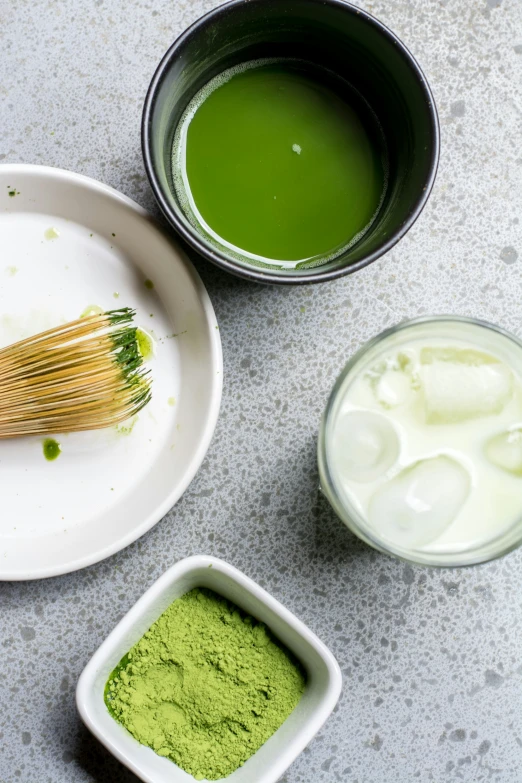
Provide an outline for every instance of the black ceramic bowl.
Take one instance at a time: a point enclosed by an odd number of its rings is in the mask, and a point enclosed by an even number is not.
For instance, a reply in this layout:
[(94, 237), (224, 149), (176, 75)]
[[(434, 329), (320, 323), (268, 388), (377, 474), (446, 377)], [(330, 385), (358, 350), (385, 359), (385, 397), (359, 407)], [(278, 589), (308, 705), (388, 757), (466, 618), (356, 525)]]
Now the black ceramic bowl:
[[(439, 154), (439, 131), (437, 114), (432, 94), (421, 69), (409, 51), (389, 29), (365, 12), (341, 0), (233, 0), (212, 11), (197, 21), (174, 42), (158, 66), (146, 96), (142, 122), (142, 146), (146, 170), (156, 198), (166, 218), (188, 243), (207, 259), (233, 274), (260, 282), (289, 284), (318, 282), (333, 279), (362, 268), (390, 249), (410, 228), (424, 207), (435, 178)], [(172, 184), (171, 151), (176, 126), (190, 100), (204, 84), (221, 72), (242, 62), (269, 57), (293, 57), (323, 66), (335, 72), (359, 90), (379, 119), (388, 147), (389, 180), (386, 195), (378, 216), (361, 240), (332, 261), (311, 269), (266, 269), (238, 261), (209, 243), (191, 224), (180, 207)]]

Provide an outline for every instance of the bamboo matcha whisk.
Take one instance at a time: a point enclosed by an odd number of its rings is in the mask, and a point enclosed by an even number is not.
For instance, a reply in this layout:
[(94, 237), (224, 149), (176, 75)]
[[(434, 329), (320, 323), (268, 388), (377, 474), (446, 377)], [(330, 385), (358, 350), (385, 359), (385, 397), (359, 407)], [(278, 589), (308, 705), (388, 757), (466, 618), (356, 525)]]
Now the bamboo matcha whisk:
[(143, 360), (138, 347), (135, 327), (130, 325), (136, 312), (128, 307), (96, 315), (89, 316), (55, 328), (19, 342), (0, 350), (0, 439), (29, 435), (57, 433), (104, 428), (118, 423), (134, 415), (149, 402), (151, 381), (142, 367)]

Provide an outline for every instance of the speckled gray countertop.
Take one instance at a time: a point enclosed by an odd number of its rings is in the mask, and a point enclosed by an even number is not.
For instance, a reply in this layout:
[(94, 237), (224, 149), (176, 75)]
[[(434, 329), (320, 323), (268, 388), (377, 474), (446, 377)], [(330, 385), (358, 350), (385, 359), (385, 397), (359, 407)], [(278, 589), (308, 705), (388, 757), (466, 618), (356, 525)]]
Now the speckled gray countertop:
[[(78, 676), (96, 647), (148, 586), (169, 566), (186, 555), (204, 552), (222, 557), (262, 584), (313, 629), (336, 654), (344, 674), (344, 690), (336, 712), (283, 779), (286, 783), (401, 783), (457, 781), (522, 782), (522, 550), (492, 564), (466, 570), (436, 571), (412, 568), (372, 551), (349, 534), (319, 495), (315, 453), (319, 418), (331, 385), (348, 357), (370, 336), (404, 318), (436, 311), (483, 317), (522, 334), (522, 2), (518, 0), (377, 0), (360, 4), (387, 23), (415, 53), (427, 75), (439, 106), (443, 155), (434, 192), (419, 222), (390, 254), (357, 275), (317, 287), (285, 289), (261, 287), (236, 280), (196, 259), (196, 264), (208, 288), (221, 326), (226, 374), (221, 415), (210, 451), (199, 473), (175, 509), (142, 539), (104, 562), (74, 574), (45, 581), (0, 585), (0, 783), (136, 783), (137, 779), (110, 756), (79, 723), (73, 693)], [(143, 170), (139, 134), (141, 107), (151, 75), (168, 45), (194, 19), (218, 3), (205, 0), (0, 0), (0, 162), (30, 162), (63, 167), (103, 180), (157, 213)]]

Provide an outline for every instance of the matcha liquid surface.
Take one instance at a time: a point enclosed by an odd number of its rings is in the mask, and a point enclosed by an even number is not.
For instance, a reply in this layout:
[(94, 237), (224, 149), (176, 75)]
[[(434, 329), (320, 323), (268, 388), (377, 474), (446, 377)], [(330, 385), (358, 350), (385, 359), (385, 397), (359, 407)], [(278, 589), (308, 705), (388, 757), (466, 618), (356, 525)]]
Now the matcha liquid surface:
[(177, 196), (189, 220), (206, 238), (234, 256), (251, 263), (286, 267), (311, 266), (330, 261), (361, 238), (369, 229), (381, 206), (386, 187), (386, 159), (382, 132), (370, 108), (348, 84), (327, 71), (296, 60), (264, 61), (247, 63), (225, 72), (210, 82), (193, 98), (178, 126), (173, 144), (173, 176)]

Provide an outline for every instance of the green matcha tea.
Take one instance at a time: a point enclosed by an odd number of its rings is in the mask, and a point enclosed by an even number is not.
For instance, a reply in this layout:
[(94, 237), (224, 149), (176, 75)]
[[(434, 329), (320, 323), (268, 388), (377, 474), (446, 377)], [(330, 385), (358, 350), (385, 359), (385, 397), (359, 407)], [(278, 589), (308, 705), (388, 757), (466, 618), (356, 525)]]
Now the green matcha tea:
[(173, 148), (173, 179), (178, 199), (189, 221), (212, 243), (234, 257), (255, 264), (290, 268), (315, 266), (331, 260), (355, 243), (370, 229), (382, 203), (386, 189), (387, 167), (383, 134), (372, 110), (354, 89), (330, 72), (296, 60), (263, 60), (250, 62), (224, 72), (206, 85), (189, 104), (176, 130)]

